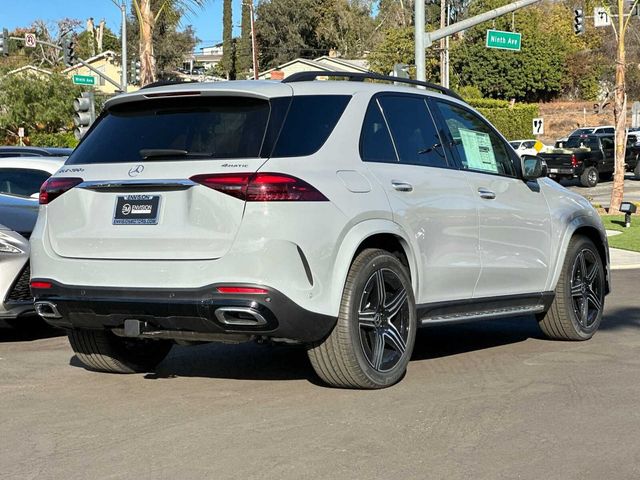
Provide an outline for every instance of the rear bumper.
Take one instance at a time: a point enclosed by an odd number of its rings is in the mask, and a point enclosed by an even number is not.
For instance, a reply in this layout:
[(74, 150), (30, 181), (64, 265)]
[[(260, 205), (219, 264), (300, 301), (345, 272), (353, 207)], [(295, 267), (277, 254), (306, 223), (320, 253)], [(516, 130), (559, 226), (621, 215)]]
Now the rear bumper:
[[(44, 301), (55, 307), (55, 314), (43, 318), (51, 325), (62, 328), (103, 329), (125, 329), (125, 320), (137, 320), (149, 331), (162, 331), (165, 338), (171, 338), (171, 332), (176, 332), (173, 338), (185, 338), (190, 332), (209, 335), (240, 334), (284, 339), (307, 343), (318, 341), (328, 335), (335, 324), (336, 318), (308, 311), (304, 309), (276, 290), (261, 285), (231, 285), (241, 287), (265, 289), (266, 294), (246, 293), (221, 294), (217, 289), (220, 283), (192, 289), (118, 288), (72, 286), (45, 279), (36, 279), (53, 284), (51, 289), (32, 289), (37, 304)], [(249, 321), (240, 324), (234, 323), (235, 317), (222, 314), (226, 310), (242, 313)]]
[(548, 174), (550, 177), (559, 176), (565, 176), (572, 177), (578, 175), (578, 174), (574, 168), (558, 167), (548, 167)]

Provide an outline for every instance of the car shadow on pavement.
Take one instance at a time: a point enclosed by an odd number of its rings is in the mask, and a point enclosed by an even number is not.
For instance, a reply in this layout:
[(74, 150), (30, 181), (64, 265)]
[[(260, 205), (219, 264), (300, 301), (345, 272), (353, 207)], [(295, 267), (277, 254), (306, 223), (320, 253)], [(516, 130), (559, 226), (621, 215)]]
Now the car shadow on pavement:
[[(248, 343), (233, 345), (210, 343), (193, 346), (175, 346), (165, 360), (152, 372), (143, 377), (149, 380), (158, 380), (185, 377), (194, 377), (245, 380), (306, 380), (316, 385), (324, 385), (316, 375), (311, 366), (304, 347), (266, 344)], [(432, 326), (418, 330), (412, 361), (435, 359), (522, 342), (529, 339), (546, 340), (533, 315), (457, 324)], [(640, 307), (608, 307), (600, 329), (605, 332), (630, 327), (640, 327)], [(73, 367), (85, 368), (75, 355), (70, 362)], [(53, 334), (64, 334), (60, 330)]]
[(37, 340), (57, 337), (66, 335), (65, 331), (50, 326), (43, 321), (40, 317), (34, 316), (22, 317), (14, 321), (7, 325), (3, 325), (0, 329), (0, 343), (11, 342), (24, 342)]
[(418, 330), (413, 354), (412, 361), (439, 358), (521, 342), (530, 338), (543, 339), (544, 337), (534, 317), (530, 315), (503, 319), (481, 321), (448, 325), (438, 325), (430, 326)]
[(144, 378), (153, 380), (180, 377), (202, 377), (243, 380), (295, 380), (306, 379), (312, 383), (320, 384), (307, 358), (305, 347), (299, 346), (292, 346), (248, 343), (237, 345), (229, 345), (216, 343), (194, 346), (174, 346), (168, 357), (156, 368), (155, 372), (147, 374)]
[(605, 315), (598, 330), (605, 331), (619, 330), (630, 327), (640, 328), (640, 306), (606, 307), (605, 308)]

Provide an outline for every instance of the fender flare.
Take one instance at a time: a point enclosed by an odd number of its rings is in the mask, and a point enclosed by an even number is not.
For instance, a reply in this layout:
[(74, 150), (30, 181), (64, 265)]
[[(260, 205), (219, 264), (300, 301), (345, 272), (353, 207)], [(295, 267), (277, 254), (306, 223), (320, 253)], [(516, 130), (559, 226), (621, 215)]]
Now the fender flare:
[(575, 217), (568, 223), (558, 247), (558, 254), (549, 281), (548, 290), (552, 291), (556, 288), (566, 256), (569, 243), (577, 230), (585, 227), (598, 234), (605, 253), (605, 257), (603, 262), (605, 265), (605, 286), (607, 293), (610, 291), (610, 263), (608, 242), (605, 231), (599, 220), (590, 215), (583, 214)]
[(330, 287), (330, 298), (337, 299), (333, 314), (337, 316), (339, 312), (340, 303), (349, 270), (355, 255), (360, 245), (372, 236), (380, 234), (390, 234), (398, 238), (408, 260), (412, 284), (414, 293), (418, 292), (420, 271), (415, 254), (416, 248), (404, 230), (396, 223), (390, 220), (378, 219), (372, 219), (360, 222), (347, 231), (342, 240), (335, 258)]

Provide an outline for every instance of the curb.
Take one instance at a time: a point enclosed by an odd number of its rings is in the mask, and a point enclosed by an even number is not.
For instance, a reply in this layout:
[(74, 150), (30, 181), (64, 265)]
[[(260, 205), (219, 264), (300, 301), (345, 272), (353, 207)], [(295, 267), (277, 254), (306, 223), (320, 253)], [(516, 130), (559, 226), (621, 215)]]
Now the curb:
[(636, 269), (640, 269), (640, 264), (624, 264), (620, 265), (611, 265), (610, 268), (612, 270), (619, 270)]

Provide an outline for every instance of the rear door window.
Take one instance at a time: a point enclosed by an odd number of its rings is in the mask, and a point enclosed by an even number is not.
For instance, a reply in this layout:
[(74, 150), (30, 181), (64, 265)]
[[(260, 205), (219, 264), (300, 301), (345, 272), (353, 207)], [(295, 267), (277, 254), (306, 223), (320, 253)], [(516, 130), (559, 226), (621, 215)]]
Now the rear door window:
[(464, 169), (486, 173), (490, 173), (513, 177), (516, 177), (516, 170), (505, 143), (485, 121), (468, 109), (439, 100), (435, 102), (451, 137), (452, 145)]
[(379, 101), (390, 129), (400, 163), (439, 167), (447, 167), (448, 165), (443, 146), (424, 97), (405, 95), (400, 96), (392, 95), (380, 96)]

